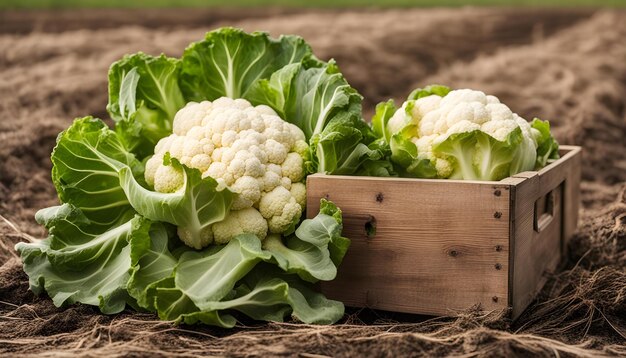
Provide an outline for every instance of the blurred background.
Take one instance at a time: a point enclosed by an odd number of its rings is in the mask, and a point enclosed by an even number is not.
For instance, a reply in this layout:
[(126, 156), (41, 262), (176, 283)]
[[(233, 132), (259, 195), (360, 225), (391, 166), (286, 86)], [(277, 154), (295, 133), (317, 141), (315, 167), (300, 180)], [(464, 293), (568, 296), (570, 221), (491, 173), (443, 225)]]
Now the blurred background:
[[(626, 329), (626, 272), (626, 46), (626, 0), (464, 0), (377, 0), (373, 1), (333, 0), (0, 0), (0, 214), (26, 233), (43, 238), (44, 230), (33, 221), (35, 210), (58, 203), (50, 177), (50, 155), (56, 136), (78, 116), (93, 115), (107, 120), (107, 72), (110, 64), (130, 52), (162, 53), (179, 57), (189, 43), (201, 39), (205, 32), (225, 25), (269, 32), (273, 35), (298, 34), (307, 40), (321, 59), (335, 58), (346, 78), (364, 97), (364, 117), (368, 121), (377, 102), (393, 98), (401, 102), (413, 88), (437, 82), (451, 87), (479, 89), (494, 95), (527, 120), (537, 117), (550, 120), (559, 143), (584, 146), (581, 225), (570, 249), (571, 264), (566, 281), (550, 281), (561, 289), (543, 293), (544, 301), (568, 291), (579, 312), (566, 309), (551, 312), (545, 324), (521, 320), (522, 332), (536, 333), (577, 345), (591, 336), (597, 350), (624, 342)], [(503, 343), (500, 356), (539, 352), (515, 348), (521, 341), (480, 331), (466, 344), (459, 338), (450, 343), (460, 355), (479, 342)], [(17, 308), (23, 301), (2, 296), (4, 292), (26, 295), (26, 278), (17, 264), (0, 268), (0, 301), (9, 301)], [(400, 357), (416, 349), (400, 337), (381, 346), (352, 343), (339, 347), (373, 355), (397, 348)], [(255, 354), (275, 354), (270, 345), (248, 341), (245, 331), (239, 346), (223, 341), (224, 352), (237, 348)], [(31, 327), (15, 334), (10, 321), (0, 322), (0, 337), (35, 339), (38, 331)], [(0, 223), (0, 243), (20, 240), (14, 229)], [(300, 337), (296, 345), (328, 343), (332, 335)], [(422, 352), (433, 353), (435, 348), (430, 340), (421, 345)], [(0, 246), (0, 264), (12, 254)], [(483, 327), (474, 320), (458, 327)], [(79, 319), (75, 329), (92, 330)], [(9, 283), (9, 276), (19, 277), (19, 283)], [(613, 320), (606, 323), (596, 311)], [(540, 309), (540, 304), (530, 307), (530, 313)], [(555, 331), (541, 329), (553, 323)], [(55, 311), (38, 313), (50, 317)], [(123, 333), (132, 326), (118, 328)], [(162, 342), (162, 350), (172, 346)]]

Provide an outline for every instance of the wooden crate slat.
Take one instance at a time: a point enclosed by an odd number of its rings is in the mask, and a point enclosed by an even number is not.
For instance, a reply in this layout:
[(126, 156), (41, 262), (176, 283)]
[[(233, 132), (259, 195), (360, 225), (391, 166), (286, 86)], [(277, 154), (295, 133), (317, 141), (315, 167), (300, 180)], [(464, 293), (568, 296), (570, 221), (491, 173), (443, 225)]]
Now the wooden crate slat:
[[(516, 183), (512, 191), (513, 198), (511, 206), (511, 268), (510, 293), (512, 312), (512, 317), (517, 318), (531, 302), (547, 280), (547, 274), (554, 271), (560, 262), (566, 242), (565, 241), (573, 232), (565, 232), (563, 224), (569, 221), (577, 223), (577, 202), (566, 212), (568, 206), (563, 201), (564, 190), (570, 189), (569, 196), (574, 185), (578, 191), (578, 182), (569, 183), (567, 178), (576, 177), (572, 170), (577, 159), (580, 155), (580, 148), (574, 147), (565, 147), (561, 158), (538, 172), (528, 172), (516, 174), (513, 178), (523, 178), (522, 182)], [(535, 203), (548, 194), (555, 191), (555, 216), (551, 224), (540, 233), (536, 232), (534, 227), (535, 219)], [(576, 217), (572, 218), (573, 208), (576, 207)], [(510, 178), (505, 182), (512, 183)]]
[(582, 157), (582, 148), (573, 146), (560, 146), (568, 157), (563, 159), (570, 163), (567, 173), (564, 188), (563, 210), (564, 214), (563, 221), (563, 252), (565, 253), (570, 240), (577, 228), (579, 215), (580, 200), (580, 188)]
[[(322, 289), (332, 298), (339, 299), (350, 305), (371, 306), (383, 309), (436, 314), (453, 314), (452, 310), (465, 308), (479, 302), (487, 309), (505, 309), (508, 301), (509, 186), (492, 183), (445, 182), (433, 181), (398, 180), (387, 178), (357, 180), (353, 177), (315, 176), (308, 177), (307, 188), (310, 198), (326, 197), (336, 203), (344, 213), (345, 236), (352, 239), (352, 245), (342, 265), (337, 280), (322, 284)], [(372, 216), (376, 222), (376, 236), (367, 238), (365, 224)], [(316, 200), (309, 200), (307, 210), (310, 216), (318, 212), (319, 204)], [(499, 197), (494, 194), (498, 189)]]

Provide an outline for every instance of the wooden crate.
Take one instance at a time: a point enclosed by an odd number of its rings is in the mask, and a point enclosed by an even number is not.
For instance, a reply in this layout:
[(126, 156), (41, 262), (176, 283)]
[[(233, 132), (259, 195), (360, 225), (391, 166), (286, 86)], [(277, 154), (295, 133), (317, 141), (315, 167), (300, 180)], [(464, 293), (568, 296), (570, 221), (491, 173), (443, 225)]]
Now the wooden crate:
[(420, 314), (451, 315), (479, 303), (485, 311), (508, 309), (512, 318), (519, 316), (546, 282), (546, 273), (556, 270), (564, 254), (568, 240), (577, 227), (580, 185), (581, 147), (561, 146), (561, 158), (538, 172), (524, 172), (496, 182), (312, 175), (307, 178), (307, 214), (313, 217), (318, 211), (320, 198), (330, 199), (342, 209), (344, 216), (344, 235), (353, 241), (335, 280), (321, 284), (322, 291), (330, 298), (342, 300), (346, 305)]

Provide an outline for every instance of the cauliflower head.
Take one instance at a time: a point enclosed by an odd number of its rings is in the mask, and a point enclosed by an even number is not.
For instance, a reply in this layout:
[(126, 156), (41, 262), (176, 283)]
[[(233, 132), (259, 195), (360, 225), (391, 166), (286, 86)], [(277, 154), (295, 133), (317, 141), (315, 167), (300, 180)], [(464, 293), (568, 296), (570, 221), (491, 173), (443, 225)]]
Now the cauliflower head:
[(208, 229), (200, 242), (194, 242), (183, 232), (179, 232), (179, 237), (189, 246), (200, 248), (212, 243), (225, 244), (237, 235), (245, 233), (255, 234), (261, 241), (270, 233), (280, 234), (292, 229), (301, 217), (305, 203), (306, 191), (303, 181), (305, 177), (304, 159), (308, 149), (304, 133), (296, 126), (281, 119), (274, 110), (265, 105), (253, 106), (246, 100), (223, 97), (214, 101), (190, 102), (176, 113), (173, 123), (173, 133), (159, 141), (155, 147), (154, 154), (146, 163), (145, 182), (159, 192), (168, 193), (177, 191), (184, 185), (183, 172), (163, 163), (166, 153), (188, 167), (198, 169), (204, 177), (212, 177), (217, 181), (219, 190), (226, 188), (237, 194), (227, 218)]
[(443, 178), (482, 180), (500, 180), (512, 174), (534, 169), (537, 154), (539, 131), (504, 104), (496, 97), (476, 90), (467, 89), (451, 90), (443, 96), (433, 94), (406, 101), (387, 121), (387, 130), (393, 134), (391, 149), (413, 144), (417, 152), (413, 167), (407, 169), (417, 176)]

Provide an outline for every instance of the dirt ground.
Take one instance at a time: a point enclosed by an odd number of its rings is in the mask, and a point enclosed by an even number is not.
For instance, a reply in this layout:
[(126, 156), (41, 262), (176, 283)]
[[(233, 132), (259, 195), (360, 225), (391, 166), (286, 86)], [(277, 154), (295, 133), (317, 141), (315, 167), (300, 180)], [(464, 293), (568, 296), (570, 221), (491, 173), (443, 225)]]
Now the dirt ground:
[[(475, 356), (579, 356), (626, 355), (626, 40), (626, 12), (582, 10), (461, 9), (329, 11), (262, 10), (108, 11), (0, 13), (0, 355), (139, 355), (196, 356), (206, 355), (387, 356), (448, 355)], [(77, 116), (92, 114), (106, 119), (108, 65), (124, 54), (140, 51), (180, 56), (187, 43), (200, 39), (205, 31), (224, 25), (304, 36), (322, 59), (335, 58), (350, 82), (366, 97), (366, 113), (371, 115), (374, 104), (389, 97), (400, 99), (414, 87), (434, 82), (484, 90), (497, 96), (523, 117), (550, 119), (559, 142), (584, 146), (581, 223), (569, 249), (570, 256), (565, 271), (551, 276), (545, 289), (517, 322), (469, 310), (458, 318), (433, 318), (367, 310), (350, 310), (343, 321), (333, 326), (248, 323), (231, 331), (207, 327), (174, 326), (151, 315), (128, 311), (108, 317), (83, 304), (57, 310), (46, 296), (36, 297), (28, 290), (27, 278), (12, 247), (26, 235), (43, 238), (46, 232), (33, 221), (36, 210), (58, 202), (50, 178), (50, 155), (57, 134)]]

